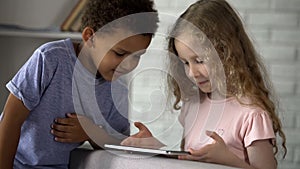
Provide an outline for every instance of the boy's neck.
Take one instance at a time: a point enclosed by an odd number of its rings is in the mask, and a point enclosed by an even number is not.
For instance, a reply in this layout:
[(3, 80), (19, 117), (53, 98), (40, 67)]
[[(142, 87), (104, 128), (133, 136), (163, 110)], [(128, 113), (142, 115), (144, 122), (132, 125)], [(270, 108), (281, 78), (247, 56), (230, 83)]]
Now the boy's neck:
[(74, 42), (73, 44), (75, 53), (77, 58), (78, 58), (81, 63), (90, 73), (95, 74), (96, 79), (97, 78), (101, 77), (100, 73), (98, 72), (93, 63), (90, 59), (89, 60), (87, 56), (82, 57), (82, 56), (86, 54), (81, 54), (82, 55), (80, 58), (79, 56), (81, 52), (82, 52), (82, 47), (83, 49), (82, 43), (80, 43)]

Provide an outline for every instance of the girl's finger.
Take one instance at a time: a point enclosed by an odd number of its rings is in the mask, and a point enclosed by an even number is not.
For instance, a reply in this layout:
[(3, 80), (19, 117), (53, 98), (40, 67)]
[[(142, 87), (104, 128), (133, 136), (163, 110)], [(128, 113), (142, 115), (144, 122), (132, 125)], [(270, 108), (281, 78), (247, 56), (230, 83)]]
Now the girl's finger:
[(207, 145), (198, 150), (193, 149), (189, 149), (189, 152), (192, 154), (190, 155), (198, 156), (202, 156), (206, 155), (209, 151), (210, 147), (210, 145)]
[(183, 160), (187, 160), (200, 161), (204, 161), (202, 160), (206, 157), (202, 156), (199, 156), (189, 155), (182, 155), (178, 156), (178, 159)]
[(210, 137), (216, 141), (217, 142), (224, 142), (222, 138), (223, 137), (221, 137), (215, 132), (207, 130), (206, 133), (206, 135)]

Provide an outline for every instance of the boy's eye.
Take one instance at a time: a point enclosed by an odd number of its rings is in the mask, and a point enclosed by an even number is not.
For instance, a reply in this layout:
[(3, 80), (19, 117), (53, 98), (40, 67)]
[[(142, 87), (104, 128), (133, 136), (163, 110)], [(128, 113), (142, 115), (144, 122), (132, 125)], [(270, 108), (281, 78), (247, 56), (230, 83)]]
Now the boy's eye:
[(123, 52), (119, 52), (115, 51), (114, 52), (116, 55), (121, 57), (125, 55), (127, 53)]

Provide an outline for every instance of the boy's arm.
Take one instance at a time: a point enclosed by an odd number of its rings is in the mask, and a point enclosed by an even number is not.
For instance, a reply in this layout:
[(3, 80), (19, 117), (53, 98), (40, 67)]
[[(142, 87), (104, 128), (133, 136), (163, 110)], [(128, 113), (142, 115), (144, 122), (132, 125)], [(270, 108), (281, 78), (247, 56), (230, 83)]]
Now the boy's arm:
[(13, 167), (13, 163), (17, 148), (19, 142), (21, 127), (24, 121), (25, 121), (29, 114), (29, 110), (24, 106), (23, 102), (14, 96), (15, 95), (10, 94), (8, 97), (6, 104), (4, 108), (2, 120), (0, 122), (0, 169), (12, 169)]
[(153, 148), (157, 149), (167, 146), (154, 137), (150, 131), (143, 123), (139, 122), (135, 122), (134, 124), (139, 130), (139, 132), (125, 139), (121, 142), (121, 145), (132, 146), (136, 147)]
[(66, 118), (58, 118), (56, 119), (54, 124), (52, 124), (51, 129), (52, 127), (51, 132), (54, 136), (56, 141), (66, 143), (78, 143), (86, 141), (89, 141), (91, 145), (92, 145), (94, 149), (100, 149), (105, 144), (120, 144), (121, 140), (116, 139), (109, 135), (104, 129), (99, 126), (95, 125), (91, 120), (84, 116), (73, 113), (68, 113)]

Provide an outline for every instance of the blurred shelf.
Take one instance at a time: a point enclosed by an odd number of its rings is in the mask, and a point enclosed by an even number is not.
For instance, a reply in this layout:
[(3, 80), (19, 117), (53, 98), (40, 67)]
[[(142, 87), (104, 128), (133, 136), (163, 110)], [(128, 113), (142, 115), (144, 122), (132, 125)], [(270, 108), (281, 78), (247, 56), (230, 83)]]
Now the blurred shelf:
[(63, 32), (52, 30), (54, 31), (48, 30), (32, 30), (20, 29), (16, 29), (0, 28), (0, 36), (20, 37), (37, 38), (46, 38), (53, 39), (70, 38), (80, 40), (81, 38), (81, 34), (78, 32)]

